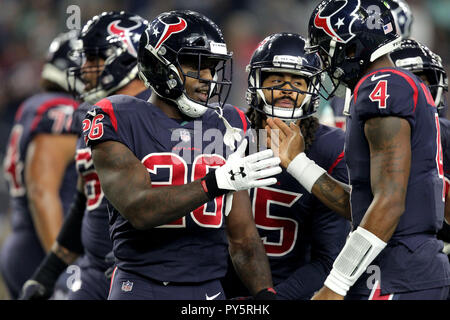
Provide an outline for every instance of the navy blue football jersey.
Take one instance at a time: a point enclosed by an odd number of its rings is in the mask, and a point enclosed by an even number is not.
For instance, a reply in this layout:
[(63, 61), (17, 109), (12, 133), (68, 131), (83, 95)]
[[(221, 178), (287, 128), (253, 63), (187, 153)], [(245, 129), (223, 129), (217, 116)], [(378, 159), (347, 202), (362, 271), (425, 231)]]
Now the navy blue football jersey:
[[(216, 168), (224, 164), (225, 160), (232, 151), (222, 143), (225, 126), (214, 110), (210, 109), (200, 118), (188, 121), (168, 118), (162, 110), (150, 103), (136, 98), (122, 95), (116, 95), (100, 101), (88, 113), (85, 120), (92, 124), (84, 132), (85, 141), (89, 147), (101, 142), (111, 140), (120, 142), (129, 148), (147, 169), (154, 187), (181, 185), (201, 178), (212, 168)], [(108, 201), (110, 234), (118, 267), (159, 281), (182, 282), (199, 282), (222, 277), (226, 273), (228, 245), (224, 227), (224, 195), (201, 206), (185, 216), (171, 223), (144, 231), (135, 229)], [(233, 106), (225, 106), (223, 112), (224, 116), (232, 126), (239, 128), (244, 132), (248, 126), (248, 121), (242, 111)]]
[[(321, 288), (328, 274), (335, 259), (345, 244), (346, 237), (350, 230), (350, 223), (341, 216), (325, 207), (315, 196), (305, 190), (299, 182), (284, 170), (277, 177), (277, 184), (269, 187), (257, 188), (251, 190), (252, 207), (256, 225), (264, 244), (270, 263), (274, 285), (277, 292), (284, 299), (310, 299), (313, 293)], [(341, 129), (320, 125), (315, 134), (314, 142), (306, 153), (309, 158), (313, 160), (335, 178), (340, 181), (348, 183), (347, 169), (343, 160), (344, 156), (344, 133)]]
[[(23, 102), (16, 113), (14, 125), (10, 134), (6, 155), (4, 162), (4, 174), (7, 181), (11, 198), (11, 208), (14, 213), (12, 216), (12, 223), (13, 229), (18, 228), (23, 228), (34, 229), (33, 224), (28, 206), (28, 200), (26, 194), (26, 187), (24, 173), (25, 159), (28, 146), (34, 137), (39, 134), (71, 134), (72, 115), (78, 104), (72, 97), (66, 94), (58, 93), (41, 93), (33, 96)], [(74, 162), (67, 169), (60, 190), (60, 194), (64, 211), (67, 214), (76, 186), (76, 174)]]
[(339, 128), (343, 129), (345, 132), (346, 126), (346, 116), (343, 114), (344, 108), (345, 99), (338, 97), (333, 97), (330, 101), (330, 106), (333, 112), (334, 118), (334, 125)]
[(445, 181), (446, 195), (450, 190), (450, 119), (440, 117), (439, 120), (440, 126), (441, 140), (443, 155), (443, 165)]
[[(88, 259), (90, 266), (95, 266), (101, 269), (106, 270), (109, 266), (105, 259), (106, 255), (112, 251), (112, 243), (109, 234), (109, 218), (107, 201), (101, 188), (99, 179), (94, 167), (90, 148), (85, 145), (84, 138), (80, 137), (77, 143), (76, 160), (76, 166), (78, 174), (83, 179), (84, 193), (86, 197), (86, 208), (82, 223), (81, 236), (82, 242), (85, 252), (86, 259)], [(82, 122), (87, 112), (94, 107), (84, 102), (75, 113), (74, 120), (79, 119), (75, 131), (79, 129), (80, 135), (82, 131)], [(150, 97), (151, 91), (146, 90), (135, 96), (139, 99), (146, 100)]]
[[(354, 228), (358, 226), (373, 199), (370, 181), (370, 155), (369, 146), (364, 133), (364, 125), (366, 120), (376, 117), (393, 116), (407, 120), (411, 128), (411, 168), (407, 190), (405, 210), (387, 246), (372, 263), (379, 266), (381, 270), (381, 286), (383, 294), (388, 293), (427, 289), (436, 286), (444, 286), (450, 283), (450, 270), (447, 258), (441, 254), (442, 242), (437, 240), (435, 234), (442, 227), (444, 207), (444, 192), (442, 158), (438, 114), (430, 93), (426, 85), (410, 72), (398, 68), (378, 69), (363, 77), (354, 89), (350, 110), (350, 115), (347, 121), (345, 154), (352, 188), (351, 197), (352, 216)], [(366, 289), (368, 274), (364, 273), (351, 290)]]

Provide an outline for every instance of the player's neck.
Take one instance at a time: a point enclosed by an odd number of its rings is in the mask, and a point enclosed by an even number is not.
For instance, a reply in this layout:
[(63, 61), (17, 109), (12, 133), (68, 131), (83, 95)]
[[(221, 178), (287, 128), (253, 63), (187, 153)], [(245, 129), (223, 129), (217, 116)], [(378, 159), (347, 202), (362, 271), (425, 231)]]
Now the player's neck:
[(135, 96), (147, 89), (142, 81), (138, 79), (133, 79), (129, 84), (122, 88), (115, 92), (117, 93), (114, 94), (122, 94), (131, 96)]
[(152, 94), (150, 98), (149, 102), (161, 109), (169, 118), (179, 119), (183, 119), (184, 118), (175, 103), (165, 99), (163, 99), (156, 94)]
[(373, 71), (378, 69), (385, 68), (391, 68), (395, 67), (394, 63), (392, 61), (389, 56), (390, 55), (385, 55), (376, 60), (371, 64), (370, 64), (365, 73), (366, 74), (368, 74)]

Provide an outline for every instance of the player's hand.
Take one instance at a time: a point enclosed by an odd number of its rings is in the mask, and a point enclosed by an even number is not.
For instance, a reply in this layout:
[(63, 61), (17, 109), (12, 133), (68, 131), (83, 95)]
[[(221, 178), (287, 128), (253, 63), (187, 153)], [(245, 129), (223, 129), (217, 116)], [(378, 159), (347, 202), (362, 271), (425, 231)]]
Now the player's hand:
[(268, 118), (267, 121), (266, 130), (268, 135), (267, 140), (267, 146), (273, 150), (275, 155), (280, 157), (282, 167), (287, 168), (292, 160), (299, 154), (304, 151), (304, 139), (301, 133), (300, 127), (293, 122), (289, 126), (281, 120), (277, 118)]
[(217, 183), (217, 187), (220, 189), (236, 191), (249, 189), (250, 188), (266, 186), (274, 184), (278, 181), (273, 176), (283, 171), (279, 165), (281, 158), (273, 156), (273, 151), (269, 149), (244, 157), (248, 142), (245, 138), (244, 140), (235, 152), (231, 154), (224, 165), (215, 170), (215, 175)]
[(333, 291), (327, 287), (325, 286), (323, 286), (312, 298), (311, 300), (344, 300), (344, 296), (338, 294)]
[(19, 295), (19, 300), (45, 300), (49, 299), (52, 294), (51, 290), (50, 290), (40, 283), (35, 280), (30, 279), (26, 281), (21, 290), (20, 297)]

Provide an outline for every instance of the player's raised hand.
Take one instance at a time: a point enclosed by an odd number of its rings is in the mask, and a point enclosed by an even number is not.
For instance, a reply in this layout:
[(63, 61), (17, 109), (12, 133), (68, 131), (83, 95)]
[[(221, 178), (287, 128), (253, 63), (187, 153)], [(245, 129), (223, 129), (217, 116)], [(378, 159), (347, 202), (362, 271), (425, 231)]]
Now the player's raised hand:
[(281, 165), (285, 168), (287, 168), (292, 160), (299, 154), (304, 151), (304, 139), (301, 133), (300, 127), (293, 122), (291, 122), (289, 126), (281, 120), (277, 118), (268, 118), (267, 121), (266, 130), (268, 135), (267, 142), (268, 147), (272, 149), (276, 155), (278, 155), (281, 161)]
[(233, 154), (231, 154), (227, 160), (226, 164), (216, 170), (215, 173), (218, 188), (223, 189), (236, 191), (249, 189), (250, 188), (266, 186), (274, 184), (278, 181), (273, 176), (280, 173), (282, 170), (279, 165), (280, 161), (279, 157), (273, 157), (273, 151), (269, 149), (244, 157), (248, 141), (244, 140)]

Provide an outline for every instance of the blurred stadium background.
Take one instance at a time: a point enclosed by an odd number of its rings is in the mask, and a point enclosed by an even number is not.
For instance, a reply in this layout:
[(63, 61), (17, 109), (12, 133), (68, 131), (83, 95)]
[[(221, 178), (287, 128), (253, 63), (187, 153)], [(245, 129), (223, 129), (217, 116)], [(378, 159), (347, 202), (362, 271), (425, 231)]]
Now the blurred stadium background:
[[(17, 108), (24, 99), (40, 90), (39, 85), (41, 68), (46, 51), (51, 41), (58, 33), (67, 31), (67, 21), (71, 14), (66, 12), (69, 6), (76, 5), (80, 8), (81, 18), (81, 26), (91, 17), (104, 11), (121, 10), (140, 15), (150, 21), (160, 12), (177, 9), (190, 9), (203, 13), (217, 23), (222, 30), (229, 49), (233, 53), (233, 87), (228, 102), (246, 108), (245, 95), (247, 80), (245, 68), (253, 51), (262, 39), (272, 33), (286, 31), (295, 32), (306, 36), (309, 16), (319, 0), (147, 0), (82, 0), (78, 1), (52, 0), (1, 0), (0, 9), (0, 163), (2, 163), (9, 134)], [(426, 45), (442, 57), (446, 71), (450, 73), (450, 0), (406, 0), (411, 8), (414, 18), (412, 29), (412, 37)], [(9, 231), (9, 201), (6, 183), (2, 174), (0, 174), (0, 248)], [(9, 297), (0, 275), (0, 300), (7, 300)]]

